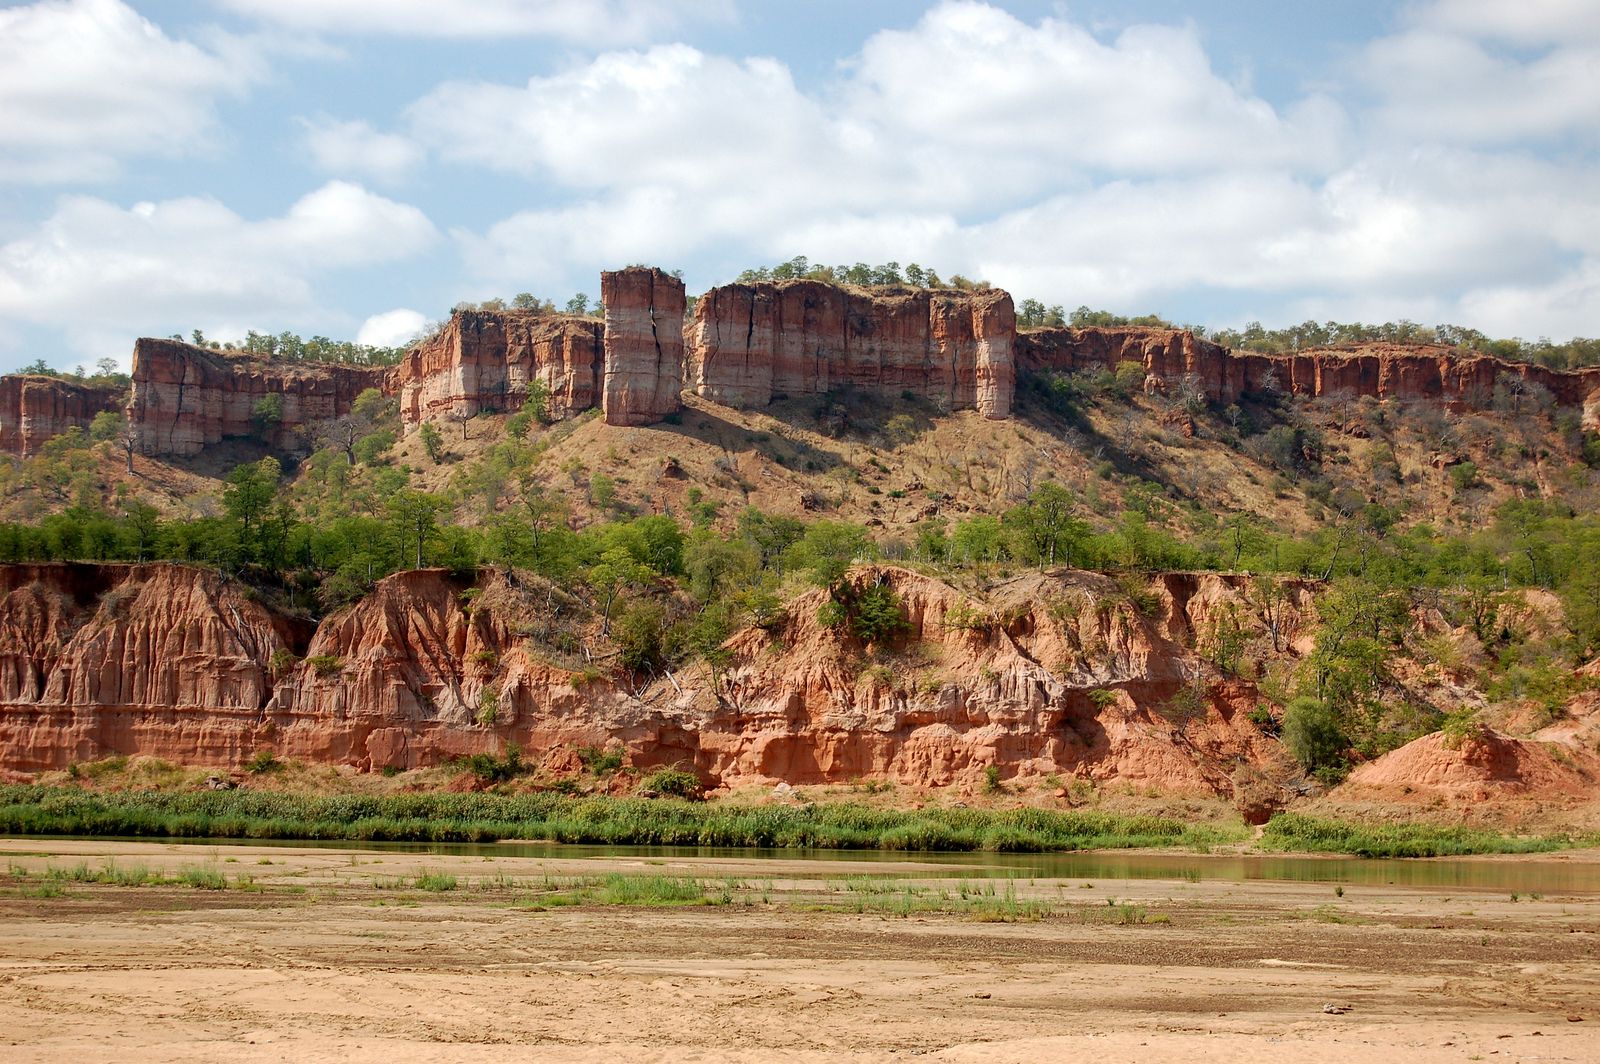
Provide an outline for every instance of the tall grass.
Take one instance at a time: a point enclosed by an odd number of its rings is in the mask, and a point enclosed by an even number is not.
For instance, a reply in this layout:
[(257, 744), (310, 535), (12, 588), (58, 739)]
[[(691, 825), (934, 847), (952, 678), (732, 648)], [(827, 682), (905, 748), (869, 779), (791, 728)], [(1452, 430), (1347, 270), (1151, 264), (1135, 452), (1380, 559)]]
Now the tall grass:
[(1424, 857), (1500, 853), (1545, 852), (1581, 844), (1585, 841), (1565, 836), (1508, 836), (1480, 829), (1413, 824), (1368, 826), (1289, 813), (1274, 817), (1266, 826), (1261, 841), (1262, 847), (1279, 850), (1341, 853), (1369, 857)]
[(1036, 852), (1099, 848), (1209, 846), (1238, 837), (1217, 829), (1155, 817), (1023, 809), (995, 811), (970, 809), (885, 810), (844, 803), (802, 807), (713, 805), (687, 801), (583, 797), (551, 793), (527, 795), (443, 794), (326, 797), (250, 791), (93, 793), (72, 788), (21, 785), (0, 787), (0, 832), (14, 834), (473, 842), (507, 839), (579, 843), (791, 848)]

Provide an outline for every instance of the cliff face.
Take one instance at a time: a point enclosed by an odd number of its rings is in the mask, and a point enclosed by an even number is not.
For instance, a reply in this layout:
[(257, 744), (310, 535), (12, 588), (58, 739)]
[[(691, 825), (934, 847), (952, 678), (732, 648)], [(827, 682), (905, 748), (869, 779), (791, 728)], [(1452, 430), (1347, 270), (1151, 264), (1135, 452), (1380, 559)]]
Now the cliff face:
[(1311, 349), (1288, 356), (1233, 351), (1198, 338), (1186, 330), (1137, 327), (1037, 328), (1018, 334), (1017, 364), (1025, 372), (1114, 368), (1119, 362), (1132, 361), (1144, 367), (1150, 387), (1169, 390), (1189, 376), (1207, 399), (1221, 403), (1235, 402), (1242, 396), (1277, 389), (1287, 394), (1316, 397), (1340, 394), (1402, 400), (1438, 400), (1465, 408), (1488, 408), (1497, 388), (1538, 386), (1563, 406), (1584, 406), (1587, 417), (1600, 418), (1600, 368), (1561, 372), (1537, 365), (1470, 355), (1442, 345), (1367, 344), (1337, 349)]
[(266, 428), (266, 442), (277, 447), (293, 446), (297, 430), (317, 421), (344, 415), (360, 392), (369, 388), (386, 389), (390, 371), (384, 368), (283, 362), (215, 351), (169, 340), (142, 338), (136, 342), (133, 357), (133, 384), (127, 412), (139, 452), (149, 455), (189, 456), (226, 438), (258, 436), (262, 433), (253, 416), (256, 403), (270, 395), (282, 396), (283, 409), (280, 423)]
[(995, 419), (1008, 416), (1014, 385), (1013, 349), (1016, 332), (1011, 297), (1005, 292), (933, 292), (921, 289), (869, 292), (804, 280), (730, 285), (710, 290), (698, 302), (689, 334), (689, 382), (699, 395), (735, 407), (762, 407), (777, 397), (817, 394), (848, 385), (893, 396), (908, 391), (952, 409), (976, 409)]
[[(35, 770), (119, 754), (151, 754), (192, 765), (238, 765), (258, 751), (368, 769), (420, 766), (517, 742), (529, 758), (561, 771), (575, 767), (578, 746), (619, 746), (634, 766), (683, 763), (715, 783), (839, 782), (870, 774), (917, 784), (976, 784), (992, 763), (1006, 776), (1057, 773), (1142, 783), (1173, 790), (1228, 794), (1237, 762), (1272, 766), (1282, 754), (1244, 718), (1257, 696), (1248, 683), (1191, 682), (1199, 667), (1193, 651), (1226, 616), (1257, 636), (1266, 629), (1247, 578), (1174, 573), (1151, 585), (1160, 608), (1145, 617), (1104, 577), (1081, 573), (1020, 577), (1001, 588), (981, 624), (952, 622), (968, 602), (948, 585), (899, 569), (858, 570), (859, 582), (886, 581), (900, 594), (910, 626), (888, 669), (861, 670), (861, 647), (816, 620), (817, 594), (800, 598), (776, 630), (747, 629), (729, 642), (732, 660), (717, 688), (700, 669), (635, 690), (606, 680), (590, 681), (549, 664), (527, 638), (542, 595), (505, 574), (485, 574), (472, 595), (438, 569), (398, 574), (315, 630), (275, 615), (212, 572), (173, 565), (54, 565), (0, 568), (0, 769)], [(1308, 592), (1293, 584), (1274, 608), (1283, 645), (1299, 641)], [(297, 666), (284, 664), (282, 650), (306, 654)]]
[(606, 309), (604, 341), (605, 357), (602, 403), (606, 423), (614, 425), (640, 425), (655, 422), (680, 410), (684, 371), (684, 350), (682, 325), (687, 306), (683, 281), (656, 268), (631, 267), (623, 270), (601, 273), (602, 299)]
[(598, 405), (603, 368), (603, 327), (600, 322), (576, 317), (519, 311), (472, 311), (455, 313), (440, 333), (412, 349), (395, 371), (393, 386), (398, 391), (403, 422), (408, 426), (447, 415), (470, 417), (485, 412), (514, 412), (526, 401), (530, 381), (540, 381), (548, 391), (547, 413), (551, 419), (559, 420)]
[(0, 375), (0, 451), (24, 457), (36, 454), (43, 443), (75, 426), (87, 429), (96, 414), (121, 407), (122, 397), (118, 391), (42, 375)]
[(236, 764), (267, 743), (271, 732), (260, 712), (270, 692), (272, 655), (304, 642), (306, 627), (271, 613), (212, 571), (167, 564), (125, 565), (43, 564), (0, 566), (0, 763), (19, 770), (54, 768), (115, 753), (146, 753), (185, 763)]

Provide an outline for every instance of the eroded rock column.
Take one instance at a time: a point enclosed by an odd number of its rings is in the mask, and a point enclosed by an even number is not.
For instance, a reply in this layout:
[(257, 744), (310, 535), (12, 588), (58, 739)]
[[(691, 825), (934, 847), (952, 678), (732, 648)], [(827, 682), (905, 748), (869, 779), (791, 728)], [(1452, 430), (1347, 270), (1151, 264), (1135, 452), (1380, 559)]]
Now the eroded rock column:
[(683, 281), (657, 268), (633, 267), (601, 274), (602, 299), (605, 306), (604, 367), (602, 407), (607, 425), (640, 425), (652, 423), (680, 410), (684, 363), (683, 322), (687, 305)]

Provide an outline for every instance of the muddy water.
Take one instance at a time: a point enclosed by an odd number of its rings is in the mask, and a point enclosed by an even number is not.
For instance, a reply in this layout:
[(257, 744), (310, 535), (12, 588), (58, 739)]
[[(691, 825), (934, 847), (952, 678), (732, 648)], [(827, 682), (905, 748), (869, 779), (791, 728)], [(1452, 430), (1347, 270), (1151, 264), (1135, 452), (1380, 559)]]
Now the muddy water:
[(240, 845), (445, 855), (609, 860), (768, 860), (829, 862), (830, 867), (817, 871), (818, 878), (838, 878), (840, 862), (853, 866), (849, 874), (891, 877), (925, 877), (931, 874), (1001, 878), (1014, 877), (1251, 882), (1264, 881), (1393, 886), (1526, 893), (1600, 893), (1600, 862), (1551, 854), (1473, 858), (1394, 859), (1246, 854), (1209, 854), (1098, 851), (1042, 854), (954, 853), (939, 854), (871, 851), (692, 847), (602, 846), (515, 842), (485, 844), (227, 839), (162, 839), (171, 844), (222, 847)]

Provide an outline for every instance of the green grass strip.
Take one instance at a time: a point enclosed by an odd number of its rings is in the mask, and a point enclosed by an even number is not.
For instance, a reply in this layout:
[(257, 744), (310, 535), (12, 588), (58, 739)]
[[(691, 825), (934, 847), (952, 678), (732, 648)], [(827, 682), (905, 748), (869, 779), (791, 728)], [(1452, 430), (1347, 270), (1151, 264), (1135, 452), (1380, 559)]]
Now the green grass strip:
[(1239, 833), (1157, 817), (1028, 809), (997, 810), (955, 809), (890, 810), (845, 803), (804, 806), (740, 806), (667, 799), (656, 800), (562, 795), (427, 794), (380, 796), (309, 796), (249, 791), (197, 792), (92, 792), (69, 788), (15, 785), (0, 787), (0, 833), (19, 835), (70, 835), (444, 842), (519, 840), (593, 844), (944, 851), (1041, 852), (1107, 848), (1207, 846), (1237, 840)]

